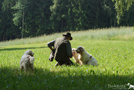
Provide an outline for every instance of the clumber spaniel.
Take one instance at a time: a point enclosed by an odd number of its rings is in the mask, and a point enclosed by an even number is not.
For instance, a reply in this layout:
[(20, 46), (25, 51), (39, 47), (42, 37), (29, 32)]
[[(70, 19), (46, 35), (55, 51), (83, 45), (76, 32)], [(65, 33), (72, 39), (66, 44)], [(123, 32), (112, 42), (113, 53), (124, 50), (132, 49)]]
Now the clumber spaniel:
[(96, 59), (91, 55), (87, 52), (86, 51), (84, 48), (85, 47), (80, 46), (76, 49), (78, 50), (74, 49), (72, 50), (73, 56), (76, 62), (77, 64), (77, 62), (81, 65), (85, 64), (86, 65), (91, 65), (95, 66), (96, 65), (97, 67), (98, 64)]

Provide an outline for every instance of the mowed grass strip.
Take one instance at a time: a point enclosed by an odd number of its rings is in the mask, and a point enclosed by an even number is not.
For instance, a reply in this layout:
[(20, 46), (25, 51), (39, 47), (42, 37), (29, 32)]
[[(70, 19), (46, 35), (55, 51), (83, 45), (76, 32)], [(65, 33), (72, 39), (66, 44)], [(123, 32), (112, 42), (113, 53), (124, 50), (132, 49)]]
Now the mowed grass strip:
[[(47, 41), (42, 42), (38, 43), (31, 43), (17, 45), (13, 45), (1, 46), (0, 49), (0, 90), (53, 90), (113, 90), (113, 88), (119, 89), (119, 85), (123, 90), (123, 88), (127, 89), (129, 87), (125, 84), (129, 83), (134, 84), (134, 57), (134, 49), (133, 44), (134, 46), (134, 41), (132, 40), (120, 40), (97, 39), (91, 39), (88, 35), (85, 39), (84, 33), (82, 36), (81, 34), (81, 39), (75, 38), (81, 33), (77, 32), (73, 32), (74, 38), (75, 39), (71, 41), (72, 47), (72, 48), (76, 48), (79, 46), (83, 46), (87, 52), (88, 52), (94, 56), (97, 60), (99, 64), (99, 66), (93, 66), (85, 65), (81, 66), (76, 64), (74, 66), (68, 67), (70, 66), (55, 67), (56, 61), (50, 62), (48, 59), (50, 53), (50, 49), (48, 48), (47, 47)], [(35, 53), (34, 58), (35, 56), (34, 69), (34, 73), (28, 72), (29, 73), (21, 72), (20, 69), (20, 61), (21, 57), (25, 51), (30, 49)], [(84, 32), (82, 33), (86, 32), (88, 31), (82, 31)], [(72, 60), (74, 62), (73, 57)], [(98, 33), (97, 30), (96, 33)]]

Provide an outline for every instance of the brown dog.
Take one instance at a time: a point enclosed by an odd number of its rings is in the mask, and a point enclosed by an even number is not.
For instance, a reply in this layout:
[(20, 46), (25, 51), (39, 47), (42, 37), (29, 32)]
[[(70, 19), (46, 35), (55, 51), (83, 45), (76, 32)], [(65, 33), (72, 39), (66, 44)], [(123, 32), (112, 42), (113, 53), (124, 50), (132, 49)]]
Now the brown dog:
[(79, 52), (78, 54), (75, 48), (72, 48), (72, 51), (73, 57), (75, 61), (75, 63), (77, 63), (81, 65), (83, 64), (79, 58), (80, 56)]

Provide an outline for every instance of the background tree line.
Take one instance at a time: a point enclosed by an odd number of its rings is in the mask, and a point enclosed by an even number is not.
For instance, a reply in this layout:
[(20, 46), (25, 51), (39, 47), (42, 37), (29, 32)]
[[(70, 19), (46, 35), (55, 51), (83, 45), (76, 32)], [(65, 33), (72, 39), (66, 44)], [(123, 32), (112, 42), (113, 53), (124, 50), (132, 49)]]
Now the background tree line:
[[(39, 36), (45, 34), (49, 34), (57, 32), (61, 32), (71, 30), (69, 31), (84, 30), (96, 28), (104, 28), (122, 26), (133, 26), (134, 22), (134, 17), (133, 19), (134, 11), (134, 4), (130, 2), (126, 2), (126, 6), (123, 2), (126, 1), (124, 0), (75, 0), (0, 0), (0, 41), (3, 41), (17, 38), (30, 37)], [(123, 16), (122, 13), (120, 9), (122, 7), (128, 9), (123, 11)], [(126, 0), (127, 1), (134, 1), (132, 0)], [(128, 7), (127, 3), (130, 3)], [(126, 8), (129, 7), (129, 9)]]

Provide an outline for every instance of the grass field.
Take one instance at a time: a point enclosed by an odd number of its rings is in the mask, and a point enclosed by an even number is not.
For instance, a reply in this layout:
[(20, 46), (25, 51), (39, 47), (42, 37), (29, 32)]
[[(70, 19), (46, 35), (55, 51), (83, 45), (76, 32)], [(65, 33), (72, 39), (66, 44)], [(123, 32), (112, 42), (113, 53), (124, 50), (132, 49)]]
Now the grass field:
[[(133, 85), (134, 85), (134, 32), (132, 27), (122, 27), (118, 28), (100, 29), (94, 30), (82, 31), (72, 32), (72, 35), (74, 39), (71, 41), (72, 48), (76, 48), (79, 46), (83, 46), (87, 52), (88, 52), (94, 56), (97, 60), (99, 64), (99, 66), (90, 66), (86, 65), (80, 66), (75, 64), (75, 65), (70, 67), (68, 66), (61, 66), (55, 67), (56, 61), (50, 62), (48, 59), (50, 51), (50, 50), (47, 46), (48, 42), (55, 39), (55, 38), (62, 37), (62, 33), (58, 33), (50, 35), (45, 35), (38, 37), (32, 38), (18, 39), (4, 42), (0, 42), (0, 90), (114, 90), (121, 90), (125, 89), (126, 90), (130, 87), (126, 84), (129, 83)], [(24, 52), (29, 49), (33, 51), (35, 53), (34, 58), (35, 56), (35, 60), (34, 64), (35, 68), (34, 73), (30, 73), (21, 72), (20, 69), (20, 59)], [(72, 60), (74, 62), (73, 57)]]

